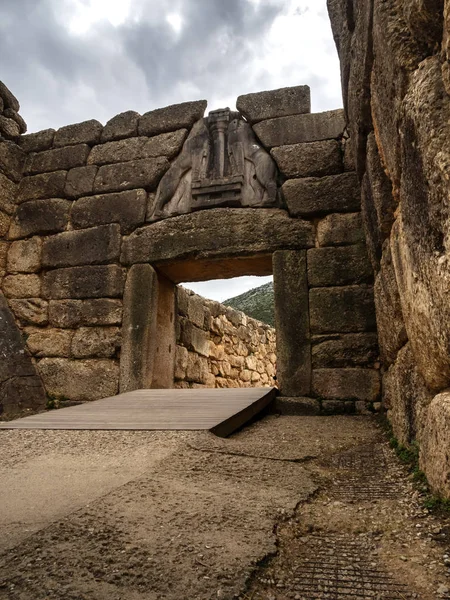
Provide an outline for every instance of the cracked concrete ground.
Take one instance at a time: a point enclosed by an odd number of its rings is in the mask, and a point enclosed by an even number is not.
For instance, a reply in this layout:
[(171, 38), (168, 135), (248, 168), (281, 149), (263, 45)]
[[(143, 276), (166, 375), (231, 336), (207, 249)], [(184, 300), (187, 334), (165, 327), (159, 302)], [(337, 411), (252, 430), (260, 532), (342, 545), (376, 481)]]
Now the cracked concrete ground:
[[(23, 600), (57, 599), (80, 600), (232, 599), (341, 598), (336, 595), (303, 595), (294, 562), (302, 567), (302, 551), (315, 541), (314, 536), (369, 536), (361, 548), (375, 547), (381, 552), (376, 560), (382, 564), (389, 531), (383, 524), (388, 505), (364, 505), (365, 522), (353, 500), (347, 509), (346, 499), (329, 493), (346, 487), (338, 483), (350, 477), (342, 465), (361, 471), (361, 461), (347, 458), (346, 452), (379, 442), (380, 431), (368, 417), (321, 417), (269, 416), (225, 440), (205, 432), (44, 431), (8, 430), (0, 431), (0, 599)], [(406, 579), (412, 593), (445, 584), (445, 568), (422, 581), (421, 571), (416, 583), (402, 561), (397, 584), (402, 585)], [(407, 482), (396, 494), (408, 497), (409, 490)], [(405, 476), (396, 472), (393, 478), (404, 480)], [(324, 543), (326, 548), (333, 547), (334, 541)], [(419, 552), (435, 552), (426, 547)], [(398, 498), (385, 501), (398, 504)]]

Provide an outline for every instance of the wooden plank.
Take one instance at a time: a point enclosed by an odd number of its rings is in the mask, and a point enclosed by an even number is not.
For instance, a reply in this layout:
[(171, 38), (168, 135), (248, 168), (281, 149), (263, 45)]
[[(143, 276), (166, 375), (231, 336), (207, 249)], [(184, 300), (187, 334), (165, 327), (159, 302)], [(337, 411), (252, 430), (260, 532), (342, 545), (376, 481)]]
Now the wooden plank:
[(235, 388), (229, 389), (138, 390), (75, 406), (47, 412), (7, 422), (0, 422), (0, 429), (52, 429), (79, 430), (83, 429), (120, 430), (209, 430), (224, 438), (242, 426), (262, 410), (275, 398), (276, 388)]

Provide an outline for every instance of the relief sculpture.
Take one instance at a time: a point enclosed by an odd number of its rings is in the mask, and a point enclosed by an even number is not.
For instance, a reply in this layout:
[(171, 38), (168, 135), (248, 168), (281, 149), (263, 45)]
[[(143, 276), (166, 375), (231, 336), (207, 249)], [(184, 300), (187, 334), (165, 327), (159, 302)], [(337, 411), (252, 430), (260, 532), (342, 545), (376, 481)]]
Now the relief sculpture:
[(162, 179), (157, 191), (153, 213), (150, 220), (157, 220), (198, 210), (217, 207), (271, 207), (278, 206), (277, 169), (273, 159), (258, 142), (251, 127), (239, 114), (228, 109), (210, 112), (207, 118), (202, 119), (195, 124), (180, 153)]

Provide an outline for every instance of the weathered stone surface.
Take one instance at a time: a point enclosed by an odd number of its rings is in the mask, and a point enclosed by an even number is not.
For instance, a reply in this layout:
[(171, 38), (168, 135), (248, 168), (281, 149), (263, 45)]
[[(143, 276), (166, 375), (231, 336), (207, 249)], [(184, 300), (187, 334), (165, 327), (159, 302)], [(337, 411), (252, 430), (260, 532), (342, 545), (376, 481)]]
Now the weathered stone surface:
[(10, 227), (11, 217), (7, 214), (1, 211), (0, 212), (0, 237), (6, 237), (7, 234)]
[(313, 368), (339, 368), (363, 366), (372, 366), (378, 359), (378, 345), (376, 333), (357, 333), (355, 334), (333, 334), (326, 336), (314, 336), (312, 340), (312, 360)]
[(16, 139), (20, 134), (20, 130), (19, 126), (16, 121), (10, 118), (0, 115), (0, 136), (1, 136), (7, 139)]
[(320, 402), (316, 399), (304, 397), (290, 397), (278, 396), (275, 400), (273, 407), (275, 412), (279, 412), (283, 415), (304, 416), (318, 416), (320, 413)]
[(113, 357), (120, 346), (120, 329), (116, 327), (80, 327), (75, 333), (72, 342), (72, 356), (76, 358), (96, 357), (105, 358)]
[(16, 202), (21, 203), (29, 200), (60, 197), (64, 195), (64, 189), (66, 178), (66, 171), (56, 171), (54, 172), (26, 177), (20, 182)]
[(4, 108), (10, 108), (17, 112), (20, 110), (20, 106), (19, 102), (15, 96), (4, 83), (0, 80), (0, 96), (2, 99), (4, 104)]
[(323, 141), (288, 145), (275, 148), (271, 151), (272, 158), (274, 158), (281, 172), (288, 178), (309, 177), (319, 177), (341, 173), (343, 170), (342, 152), (340, 143), (336, 140), (326, 140)]
[(191, 256), (198, 258), (216, 258), (270, 253), (280, 248), (293, 249), (310, 247), (314, 245), (313, 232), (311, 223), (297, 219), (290, 219), (285, 211), (277, 209), (225, 209), (202, 211), (165, 220), (143, 227), (124, 240), (121, 259), (124, 264), (133, 264), (139, 262), (156, 262), (185, 259)]
[(199, 100), (201, 101), (187, 102), (158, 109), (145, 113), (139, 120), (138, 131), (139, 135), (150, 136), (156, 135), (184, 128), (189, 130), (196, 121), (203, 117), (207, 104), (206, 100)]
[(69, 231), (47, 238), (44, 242), (42, 252), (42, 263), (44, 267), (60, 267), (112, 263), (119, 259), (121, 238), (119, 224), (110, 224), (79, 231)]
[(70, 210), (71, 206), (71, 202), (60, 199), (49, 199), (47, 200), (35, 200), (21, 204), (18, 208), (15, 216), (11, 223), (8, 237), (13, 240), (26, 237), (30, 235), (58, 233), (66, 229), (68, 223)]
[(38, 237), (35, 237), (28, 240), (24, 240), (13, 242), (10, 246), (8, 253), (7, 267), (9, 273), (33, 273), (38, 272), (41, 268), (42, 239)]
[(378, 371), (370, 369), (347, 368), (345, 369), (313, 369), (313, 393), (319, 397), (328, 400), (357, 400), (369, 402), (376, 402), (379, 398), (381, 388), (380, 383), (380, 376)]
[(21, 179), (25, 162), (26, 156), (25, 152), (15, 143), (7, 141), (2, 141), (0, 144), (0, 172), (4, 173), (9, 178), (13, 180), (17, 183)]
[(407, 341), (407, 336), (402, 311), (400, 299), (390, 248), (389, 241), (384, 244), (384, 250), (382, 258), (380, 271), (376, 278), (374, 287), (376, 312), (377, 316), (377, 324), (380, 347), (380, 353), (384, 364), (389, 365), (395, 361), (397, 354), (400, 349)]
[(48, 322), (48, 302), (39, 298), (31, 298), (29, 299), (9, 299), (8, 303), (16, 318), (23, 323), (28, 324), (42, 326), (46, 325)]
[(57, 130), (54, 136), (53, 144), (55, 147), (68, 146), (79, 144), (95, 144), (99, 142), (103, 127), (102, 124), (95, 120), (87, 121), (71, 125), (65, 126)]
[(27, 346), (32, 355), (39, 357), (69, 357), (70, 351), (73, 332), (69, 330), (59, 329), (42, 329), (28, 327), (24, 330), (27, 337)]
[[(192, 295), (188, 297), (187, 316), (192, 323), (198, 327), (202, 329), (205, 327), (205, 308), (198, 295)], [(180, 309), (180, 303), (178, 299), (178, 306)], [(209, 322), (208, 327), (209, 329)]]
[(16, 184), (7, 177), (0, 172), (0, 209), (9, 215), (13, 214), (15, 207), (15, 201), (17, 190)]
[(90, 166), (77, 167), (70, 170), (67, 175), (65, 186), (65, 194), (71, 198), (75, 198), (93, 193), (94, 182), (99, 168), (91, 164)]
[(56, 269), (48, 272), (44, 275), (43, 280), (42, 294), (44, 298), (51, 299), (62, 299), (69, 298), (78, 299), (87, 298), (118, 297), (122, 295), (124, 283), (124, 274), (122, 269), (116, 265), (108, 265), (106, 266), (90, 266)]
[(15, 121), (19, 128), (19, 133), (22, 134), (26, 133), (27, 129), (27, 125), (25, 121), (21, 115), (17, 112), (10, 108), (6, 108), (3, 112), (4, 116)]
[(208, 366), (207, 359), (192, 352), (188, 352), (187, 366), (186, 371), (186, 380), (190, 382), (205, 383), (208, 379), (209, 371)]
[(176, 131), (162, 134), (149, 138), (144, 136), (131, 138), (119, 141), (115, 141), (95, 146), (89, 155), (88, 164), (102, 165), (164, 156), (170, 159), (177, 155), (180, 151), (187, 134), (187, 129), (181, 129)]
[(126, 111), (115, 116), (107, 122), (103, 129), (101, 136), (101, 141), (102, 143), (114, 140), (133, 137), (137, 135), (138, 122), (140, 117), (140, 114), (134, 111)]
[(57, 148), (36, 153), (30, 156), (27, 166), (27, 172), (31, 174), (36, 174), (61, 170), (67, 170), (85, 165), (91, 148), (86, 144), (79, 144), (79, 145)]
[(120, 391), (123, 392), (146, 388), (150, 388), (152, 384), (154, 369), (155, 342), (157, 334), (158, 290), (158, 278), (155, 270), (148, 264), (132, 265), (128, 274), (125, 287), (124, 298), (123, 326), (122, 331), (123, 338), (120, 363)]
[(308, 142), (318, 141), (330, 139), (339, 139), (343, 134), (345, 127), (345, 122), (344, 111), (341, 109), (326, 112), (288, 116), (271, 119), (257, 123), (254, 127), (254, 131), (263, 144), (267, 147), (273, 147)]
[(21, 274), (17, 275), (8, 275), (3, 280), (3, 289), (4, 295), (8, 298), (35, 298), (40, 296), (41, 292), (41, 280), (39, 276), (35, 274)]
[(303, 396), (309, 394), (311, 386), (311, 354), (308, 307), (308, 287), (306, 271), (306, 251), (276, 251), (273, 256), (275, 308), (275, 317), (277, 336), (277, 375), (281, 393), (286, 396)]
[(375, 312), (372, 287), (363, 285), (361, 286), (354, 286), (331, 288), (316, 288), (310, 290), (309, 299), (311, 332), (317, 334), (335, 332), (350, 333), (364, 331), (375, 331), (376, 325)]
[(183, 347), (184, 346), (177, 345), (175, 355), (175, 379), (184, 380), (186, 376), (188, 360), (188, 352), (187, 348)]
[(427, 388), (423, 378), (417, 369), (410, 344), (406, 344), (399, 352), (396, 361), (383, 376), (383, 403), (388, 412), (388, 417), (392, 425), (395, 437), (403, 444), (407, 444), (416, 439), (422, 442), (427, 408), (433, 396)]
[(120, 223), (122, 234), (129, 234), (140, 225), (144, 223), (145, 219), (147, 200), (147, 193), (141, 189), (122, 192), (93, 196), (91, 197), (81, 198), (74, 203), (71, 215), (72, 224), (77, 229), (110, 223)]
[(364, 231), (362, 226), (361, 215), (360, 213), (341, 214), (337, 213), (333, 213), (320, 220), (317, 226), (317, 239), (319, 246), (323, 247), (328, 246), (333, 246), (353, 244), (363, 244), (365, 241)]
[(448, 450), (450, 446), (450, 392), (446, 391), (433, 398), (429, 406), (424, 420), (425, 425), (420, 447), (420, 468), (426, 472), (428, 482), (434, 492), (448, 498), (450, 495), (450, 466)]
[(49, 304), (49, 322), (53, 327), (70, 328), (75, 328), (81, 326), (120, 325), (122, 321), (122, 301), (106, 298), (98, 298), (100, 299), (82, 300), (52, 300)]
[(81, 360), (71, 360), (63, 358), (45, 358), (38, 362), (38, 369), (43, 380), (48, 394), (54, 397), (77, 401), (93, 400), (115, 395), (118, 391), (119, 373), (119, 367), (117, 361), (105, 359)]
[(308, 250), (307, 256), (308, 268), (308, 283), (310, 287), (335, 286), (340, 286), (361, 283), (370, 283), (373, 279), (373, 273), (372, 268), (367, 256), (366, 246), (362, 245), (352, 245), (352, 246), (321, 248), (316, 248)]
[(208, 357), (210, 348), (209, 343), (209, 334), (196, 326), (189, 320), (187, 319), (182, 321), (181, 332), (181, 344), (192, 351), (205, 357)]
[(279, 117), (307, 113), (311, 111), (310, 90), (309, 86), (303, 86), (289, 87), (256, 93), (252, 93), (239, 96), (236, 103), (237, 110), (252, 124), (267, 119)]
[(360, 209), (360, 190), (355, 173), (343, 173), (341, 174), (317, 178), (291, 179), (283, 184), (282, 188), (290, 216), (309, 216), (331, 212), (352, 212)]
[(22, 135), (19, 140), (19, 144), (22, 149), (27, 153), (36, 152), (47, 150), (52, 147), (55, 131), (54, 129), (47, 129), (38, 132), (25, 135)]
[(100, 168), (94, 182), (94, 192), (100, 193), (105, 192), (116, 192), (136, 188), (155, 189), (164, 173), (166, 172), (170, 165), (169, 161), (164, 157), (158, 157), (156, 158), (144, 159), (111, 165), (105, 165)]

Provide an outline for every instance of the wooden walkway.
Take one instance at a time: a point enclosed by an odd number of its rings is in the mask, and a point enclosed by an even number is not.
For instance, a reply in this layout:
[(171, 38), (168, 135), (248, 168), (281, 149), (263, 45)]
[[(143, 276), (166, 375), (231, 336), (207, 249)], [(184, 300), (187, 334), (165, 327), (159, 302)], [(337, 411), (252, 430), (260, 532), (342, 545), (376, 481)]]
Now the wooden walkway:
[(42, 413), (7, 422), (0, 422), (0, 429), (53, 429), (76, 430), (88, 429), (101, 430), (208, 430), (222, 437), (226, 437), (243, 425), (262, 410), (275, 398), (276, 388), (239, 388), (237, 389), (204, 389), (138, 390), (83, 404)]

